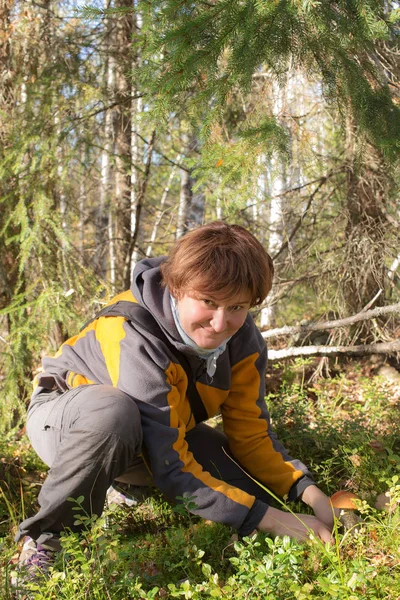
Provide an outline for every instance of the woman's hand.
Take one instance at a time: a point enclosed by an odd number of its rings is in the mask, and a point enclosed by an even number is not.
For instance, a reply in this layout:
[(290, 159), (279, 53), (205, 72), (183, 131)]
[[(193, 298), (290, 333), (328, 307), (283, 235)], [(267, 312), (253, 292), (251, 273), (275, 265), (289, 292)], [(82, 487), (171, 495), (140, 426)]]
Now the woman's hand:
[(311, 515), (287, 513), (272, 507), (269, 507), (263, 518), (257, 527), (258, 530), (280, 536), (287, 535), (298, 540), (303, 541), (307, 540), (312, 533), (324, 542), (332, 543), (333, 539), (331, 534), (331, 530), (320, 520), (316, 517)]
[(332, 507), (329, 497), (324, 494), (316, 485), (311, 485), (305, 489), (301, 497), (301, 500), (311, 507), (316, 517), (326, 525), (331, 531), (334, 523), (334, 516), (339, 517), (339, 510)]

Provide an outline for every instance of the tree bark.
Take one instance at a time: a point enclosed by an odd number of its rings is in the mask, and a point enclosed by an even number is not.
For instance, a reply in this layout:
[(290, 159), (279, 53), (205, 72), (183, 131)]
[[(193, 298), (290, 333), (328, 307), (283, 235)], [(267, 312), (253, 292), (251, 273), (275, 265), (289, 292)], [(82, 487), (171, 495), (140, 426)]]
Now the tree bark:
[[(114, 209), (113, 214), (114, 224), (116, 283), (117, 287), (123, 286), (123, 274), (125, 259), (129, 245), (131, 230), (131, 218), (130, 213), (132, 185), (136, 185), (135, 179), (131, 178), (132, 158), (132, 119), (136, 118), (133, 98), (134, 94), (132, 78), (130, 74), (132, 69), (132, 38), (134, 31), (135, 14), (127, 13), (114, 18), (115, 38), (115, 44), (113, 50), (115, 57), (115, 96), (117, 105), (115, 111), (115, 195), (113, 203)], [(133, 7), (133, 0), (115, 0), (115, 8)]]
[[(176, 235), (177, 240), (184, 235), (184, 233), (188, 230), (189, 220), (189, 211), (191, 207), (193, 196), (192, 188), (193, 184), (190, 172), (186, 169), (180, 169), (180, 178), (181, 184), (177, 218)], [(193, 144), (193, 138), (186, 133), (185, 132), (182, 136), (184, 150), (183, 151), (186, 157), (190, 155)]]
[[(4, 112), (12, 107), (14, 95), (12, 82), (13, 78), (11, 63), (11, 26), (11, 12), (15, 4), (15, 0), (2, 0), (0, 3), (0, 34), (2, 41), (0, 45), (0, 105)], [(0, 141), (2, 138), (2, 127), (0, 123)]]
[[(134, 82), (131, 89), (130, 109), (131, 139), (130, 189), (129, 224), (127, 235), (128, 241), (124, 264), (123, 277), (126, 286), (130, 279), (135, 265), (138, 259), (138, 243), (140, 235), (140, 220), (143, 198), (140, 191), (148, 186), (146, 176), (143, 172), (143, 167), (145, 148), (140, 130), (140, 118), (143, 112), (143, 101), (141, 95)], [(136, 5), (133, 21), (133, 28), (138, 36), (142, 28), (142, 16)], [(131, 56), (131, 67), (132, 71), (139, 69), (141, 65), (141, 55), (139, 49), (135, 49)], [(152, 154), (153, 150), (152, 144), (148, 143), (147, 150)]]
[[(349, 114), (346, 125), (346, 160), (347, 182), (347, 199), (346, 206), (347, 222), (345, 231), (346, 239), (345, 255), (343, 259), (342, 272), (339, 284), (343, 289), (343, 294), (348, 313), (358, 312), (380, 289), (385, 289), (387, 282), (387, 270), (385, 266), (386, 244), (386, 229), (384, 219), (379, 204), (384, 203), (388, 182), (384, 175), (385, 171), (383, 163), (377, 152), (367, 141), (360, 138), (360, 134)], [(378, 301), (384, 303), (384, 295)]]
[[(110, 259), (112, 269), (114, 260), (112, 245), (110, 255), (110, 241), (114, 235), (109, 229), (109, 219), (110, 203), (112, 191), (112, 176), (111, 155), (113, 151), (114, 137), (113, 109), (109, 109), (104, 112), (103, 135), (103, 140), (100, 161), (100, 174), (99, 201), (95, 212), (96, 216), (95, 221), (95, 245), (94, 268), (99, 276), (105, 279), (107, 274), (107, 254)], [(114, 94), (115, 76), (115, 63), (112, 51), (112, 24), (108, 18), (105, 21), (104, 46), (104, 51), (105, 57), (103, 87), (106, 93), (107, 99)], [(110, 8), (110, 0), (104, 0), (104, 9)], [(111, 283), (115, 284), (112, 271), (111, 276)]]

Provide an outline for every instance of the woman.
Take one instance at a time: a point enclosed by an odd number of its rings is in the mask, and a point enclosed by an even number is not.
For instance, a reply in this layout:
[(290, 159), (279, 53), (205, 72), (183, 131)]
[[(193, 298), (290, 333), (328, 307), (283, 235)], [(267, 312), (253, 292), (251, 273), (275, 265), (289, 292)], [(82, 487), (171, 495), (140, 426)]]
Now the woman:
[[(101, 515), (107, 490), (115, 479), (145, 484), (150, 480), (169, 498), (192, 498), (196, 506), (192, 512), (206, 518), (232, 526), (243, 536), (256, 530), (304, 539), (312, 532), (325, 542), (331, 540), (333, 517), (328, 498), (317, 488), (308, 470), (300, 461), (292, 459), (271, 430), (266, 404), (264, 383), (267, 358), (266, 345), (248, 310), (261, 303), (271, 289), (273, 270), (271, 259), (253, 235), (240, 226), (214, 222), (192, 231), (176, 243), (168, 257), (142, 260), (135, 268), (131, 289), (113, 299), (107, 307), (77, 335), (65, 342), (55, 356), (43, 358), (43, 372), (39, 375), (28, 413), (27, 431), (36, 452), (51, 468), (39, 495), (40, 511), (20, 524), (17, 540), (28, 535), (20, 561), (28, 569), (47, 568), (60, 546), (59, 536), (66, 527), (76, 530), (70, 498), (85, 497), (81, 507), (89, 513)], [(276, 495), (293, 500), (300, 498), (313, 509), (315, 515), (296, 516), (269, 506), (270, 496), (243, 472), (239, 465)], [(222, 415), (224, 434), (200, 422), (218, 413)]]

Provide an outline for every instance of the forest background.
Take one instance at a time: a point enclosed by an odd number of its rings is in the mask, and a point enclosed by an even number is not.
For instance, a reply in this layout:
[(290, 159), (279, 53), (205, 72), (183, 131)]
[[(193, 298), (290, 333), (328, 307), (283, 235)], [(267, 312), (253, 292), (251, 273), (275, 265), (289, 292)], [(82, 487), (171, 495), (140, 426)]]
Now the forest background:
[[(308, 322), (328, 322), (331, 326), (312, 342), (325, 346), (312, 354), (328, 355), (327, 344), (336, 347), (335, 353), (380, 353), (395, 365), (399, 350), (398, 306), (400, 293), (399, 206), (400, 82), (398, 39), (400, 12), (398, 3), (384, 0), (321, 2), (311, 0), (271, 1), (100, 0), (87, 6), (77, 0), (0, 0), (0, 231), (2, 255), (0, 265), (0, 426), (8, 441), (20, 435), (31, 387), (43, 353), (53, 352), (113, 295), (129, 287), (132, 268), (141, 257), (165, 254), (172, 243), (190, 228), (217, 218), (245, 225), (261, 240), (274, 259), (276, 271), (273, 293), (255, 317), (268, 338), (275, 326), (302, 325), (290, 338), (271, 338), (274, 349), (300, 342)], [(375, 310), (370, 319), (350, 321), (345, 328), (331, 322), (366, 313), (367, 309)]]

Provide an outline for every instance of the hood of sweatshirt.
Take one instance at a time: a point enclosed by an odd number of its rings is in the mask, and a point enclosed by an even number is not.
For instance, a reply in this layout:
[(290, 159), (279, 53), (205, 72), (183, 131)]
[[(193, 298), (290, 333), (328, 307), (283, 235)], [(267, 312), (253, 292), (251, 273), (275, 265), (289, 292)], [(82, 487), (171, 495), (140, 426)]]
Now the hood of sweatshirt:
[(160, 269), (160, 265), (167, 259), (165, 257), (146, 258), (137, 263), (133, 273), (131, 291), (137, 302), (147, 309), (151, 314), (167, 337), (178, 350), (192, 356), (197, 356), (196, 351), (192, 348), (183, 342), (176, 326), (172, 312), (170, 296), (168, 288), (162, 285), (162, 278)]

